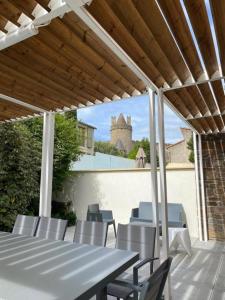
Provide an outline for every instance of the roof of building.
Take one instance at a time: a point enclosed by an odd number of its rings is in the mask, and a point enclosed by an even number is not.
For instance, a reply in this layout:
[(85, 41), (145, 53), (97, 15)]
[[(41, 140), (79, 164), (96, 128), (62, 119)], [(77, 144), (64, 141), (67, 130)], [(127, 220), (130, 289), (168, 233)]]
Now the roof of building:
[(127, 124), (126, 120), (125, 119), (123, 114), (121, 112), (117, 120), (117, 125), (120, 126), (126, 126)]
[(93, 128), (94, 129), (98, 129), (92, 125), (89, 124), (82, 121), (79, 121), (78, 123), (87, 127)]
[(80, 156), (80, 160), (77, 161), (72, 163), (70, 170), (73, 171), (89, 170), (106, 169), (124, 169), (135, 168), (135, 160), (125, 158), (97, 152), (96, 151), (95, 155), (84, 155)]

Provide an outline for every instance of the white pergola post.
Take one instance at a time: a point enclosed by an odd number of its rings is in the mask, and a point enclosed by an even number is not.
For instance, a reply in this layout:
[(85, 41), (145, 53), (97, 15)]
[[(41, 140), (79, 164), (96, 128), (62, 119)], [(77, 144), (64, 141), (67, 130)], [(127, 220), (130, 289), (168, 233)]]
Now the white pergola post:
[[(168, 216), (167, 197), (167, 193), (166, 170), (165, 147), (165, 140), (164, 117), (164, 108), (163, 93), (162, 89), (158, 89), (158, 124), (159, 146), (159, 162), (160, 170), (159, 183), (159, 187), (161, 203), (162, 225), (162, 261), (168, 258), (169, 253), (169, 249), (168, 226)], [(171, 299), (170, 276), (169, 274), (165, 288), (165, 300)]]
[(200, 241), (203, 241), (203, 233), (202, 229), (203, 229), (202, 223), (202, 219), (201, 202), (200, 183), (200, 174), (199, 169), (198, 150), (198, 137), (196, 133), (194, 131), (193, 136), (194, 155), (195, 163), (195, 170), (196, 188), (196, 198), (197, 202), (198, 218), (198, 225), (199, 237)]
[(159, 218), (158, 197), (158, 193), (157, 172), (157, 161), (156, 140), (156, 131), (155, 110), (155, 92), (149, 88), (148, 90), (149, 98), (149, 115), (150, 137), (150, 151), (151, 173), (151, 200), (153, 204), (153, 222), (156, 228), (155, 254), (156, 257), (160, 257), (160, 249), (159, 228)]
[(43, 135), (42, 154), (41, 177), (40, 192), (40, 196), (39, 215), (41, 216), (50, 217), (51, 215), (52, 190), (53, 168), (53, 163), (54, 141), (54, 133), (55, 117), (52, 112), (47, 112), (49, 113), (44, 113), (43, 122)]
[(201, 196), (202, 211), (203, 223), (203, 233), (204, 231), (203, 239), (204, 241), (208, 241), (208, 232), (207, 223), (206, 204), (205, 192), (204, 179), (203, 165), (202, 148), (202, 138), (201, 134), (198, 134), (198, 140), (199, 158), (199, 162), (200, 178)]

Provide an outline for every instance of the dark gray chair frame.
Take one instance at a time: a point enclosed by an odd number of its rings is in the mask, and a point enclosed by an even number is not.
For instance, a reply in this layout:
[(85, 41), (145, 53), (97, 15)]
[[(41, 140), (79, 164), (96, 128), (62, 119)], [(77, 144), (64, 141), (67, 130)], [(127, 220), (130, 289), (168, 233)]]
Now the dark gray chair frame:
[[(156, 228), (154, 227), (138, 225), (130, 225), (118, 224), (117, 238), (116, 243), (116, 247), (117, 249), (134, 251), (139, 252), (139, 256), (141, 261), (133, 267), (133, 285), (135, 286), (139, 285), (138, 276), (139, 269), (149, 263), (150, 269), (150, 276), (153, 272), (153, 264), (155, 259), (154, 256), (155, 244)], [(125, 299), (127, 299), (122, 296), (128, 294), (122, 289), (120, 284), (118, 285), (116, 284), (117, 280), (112, 283), (113, 284), (108, 285), (108, 294), (115, 297)], [(137, 293), (135, 290), (134, 293), (134, 298), (137, 298)], [(142, 241), (142, 236), (144, 236), (146, 240)], [(129, 237), (128, 239), (128, 233), (130, 231)], [(133, 231), (133, 237), (131, 236)], [(124, 282), (126, 286), (126, 281), (124, 281)]]
[(36, 232), (38, 225), (39, 221), (39, 217), (37, 216), (32, 216), (22, 215), (18, 214), (12, 232), (14, 234), (19, 234), (29, 236), (34, 236)]
[(107, 227), (110, 227), (108, 226), (113, 225), (115, 237), (116, 237), (116, 229), (115, 220), (113, 219), (113, 215), (112, 210), (100, 210), (99, 208), (99, 204), (90, 204), (92, 205), (88, 205), (87, 217), (86, 220), (89, 221), (99, 222), (103, 222), (107, 223)]
[[(114, 281), (114, 285), (115, 284), (125, 291), (124, 294), (123, 299), (126, 300), (137, 300), (138, 298), (138, 293), (140, 293), (140, 295), (139, 300), (159, 300), (163, 299), (163, 293), (165, 285), (171, 265), (172, 261), (172, 257), (168, 257), (151, 275), (149, 279), (143, 284), (131, 284), (123, 281), (117, 280)], [(108, 289), (108, 293), (110, 296), (110, 292)], [(154, 261), (157, 258), (153, 258)], [(118, 296), (117, 299), (121, 299)]]

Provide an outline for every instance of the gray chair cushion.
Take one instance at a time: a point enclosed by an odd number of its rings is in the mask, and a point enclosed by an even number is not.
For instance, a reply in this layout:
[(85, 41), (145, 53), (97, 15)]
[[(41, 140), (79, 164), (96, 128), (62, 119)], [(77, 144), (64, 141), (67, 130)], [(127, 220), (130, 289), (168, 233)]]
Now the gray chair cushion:
[(12, 233), (17, 234), (19, 234), (29, 236), (34, 236), (36, 231), (39, 219), (39, 217), (30, 216), (22, 215), (18, 215), (15, 222)]
[(151, 227), (149, 226), (147, 227), (139, 225), (130, 225), (118, 224), (117, 238), (116, 243), (116, 248), (123, 250), (128, 250), (136, 252), (139, 252), (139, 255), (140, 259), (150, 258), (154, 257), (155, 239), (155, 234), (156, 230), (155, 227)]
[(107, 234), (107, 224), (102, 222), (98, 222), (80, 221), (78, 220), (76, 224), (74, 239), (74, 243), (86, 244), (100, 246), (105, 246), (106, 242)]
[[(182, 204), (172, 203), (168, 203), (168, 226), (171, 227), (184, 227), (186, 223), (186, 222), (183, 209)], [(150, 202), (140, 202), (138, 211), (138, 215), (134, 216), (132, 215), (130, 219), (130, 222), (153, 222), (153, 212), (152, 203)], [(161, 224), (162, 217), (161, 208), (161, 203), (159, 203), (159, 223)]]
[(55, 219), (57, 218), (40, 217), (40, 219), (36, 234), (37, 237), (54, 240), (63, 240), (64, 238), (67, 226), (67, 220)]

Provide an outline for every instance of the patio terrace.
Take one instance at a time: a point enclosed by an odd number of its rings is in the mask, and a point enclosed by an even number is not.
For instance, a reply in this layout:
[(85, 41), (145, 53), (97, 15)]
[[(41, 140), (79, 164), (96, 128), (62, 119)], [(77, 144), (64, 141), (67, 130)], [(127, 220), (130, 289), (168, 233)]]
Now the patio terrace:
[[(197, 239), (192, 239), (192, 249), (193, 253), (190, 258), (180, 247), (177, 252), (171, 252), (171, 254), (174, 258), (172, 263), (171, 272), (172, 300), (225, 300), (225, 242), (214, 241), (202, 242)], [(110, 228), (106, 247), (114, 248), (115, 242), (114, 232)], [(73, 241), (74, 227), (68, 227), (65, 239), (68, 241)], [(140, 273), (140, 278), (143, 279), (149, 277), (149, 270), (146, 266)], [(111, 300), (116, 299), (112, 297), (107, 298)], [(131, 270), (129, 273), (132, 274)]]
[[(160, 172), (159, 181), (159, 195), (162, 204), (163, 254), (164, 259), (168, 254), (167, 195), (165, 161), (164, 112), (163, 108), (165, 102), (193, 129), (194, 137), (197, 197), (198, 201), (198, 217), (200, 232), (200, 239), (206, 241), (210, 238), (225, 240), (225, 190), (223, 186), (224, 179), (225, 99), (224, 89), (225, 69), (225, 33), (224, 29), (225, 15), (225, 1), (184, 0), (180, 1), (172, 1), (134, 0), (130, 1), (90, 0), (29, 0), (25, 1), (7, 0), (0, 3), (0, 122), (9, 122), (37, 116), (44, 116), (44, 120), (40, 204), (40, 216), (51, 217), (52, 176), (54, 144), (54, 113), (66, 111), (139, 95), (148, 92), (150, 105), (151, 179), (152, 191), (151, 200), (155, 205), (154, 224), (158, 225), (157, 203), (158, 199), (156, 160), (156, 119), (158, 119)], [(172, 276), (172, 285), (174, 296), (178, 299), (224, 299), (224, 244), (219, 242), (201, 242), (193, 241), (194, 253), (192, 258), (176, 254)], [(156, 94), (158, 108), (156, 117)]]

